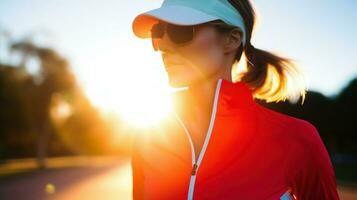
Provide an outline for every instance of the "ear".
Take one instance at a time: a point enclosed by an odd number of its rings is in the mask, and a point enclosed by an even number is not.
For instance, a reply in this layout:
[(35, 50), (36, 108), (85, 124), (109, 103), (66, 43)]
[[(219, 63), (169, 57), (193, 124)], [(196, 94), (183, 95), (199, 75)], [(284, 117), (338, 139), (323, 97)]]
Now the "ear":
[(238, 28), (233, 28), (226, 36), (226, 38), (224, 46), (224, 52), (227, 53), (231, 53), (232, 51), (236, 51), (242, 44), (242, 31)]

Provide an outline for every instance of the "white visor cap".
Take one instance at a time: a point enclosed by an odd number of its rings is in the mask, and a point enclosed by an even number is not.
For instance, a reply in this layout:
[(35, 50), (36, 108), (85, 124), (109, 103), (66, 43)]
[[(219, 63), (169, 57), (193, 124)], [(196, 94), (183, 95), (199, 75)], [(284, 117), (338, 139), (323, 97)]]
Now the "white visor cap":
[(169, 23), (179, 25), (195, 25), (219, 19), (223, 21), (227, 24), (232, 26), (239, 27), (243, 33), (243, 39), (242, 37), (243, 47), (246, 43), (246, 30), (243, 18), (239, 12), (226, 0), (164, 0), (160, 8), (154, 9), (140, 14), (136, 16), (132, 24), (132, 28), (135, 35), (140, 38), (151, 38), (151, 27), (160, 20)]

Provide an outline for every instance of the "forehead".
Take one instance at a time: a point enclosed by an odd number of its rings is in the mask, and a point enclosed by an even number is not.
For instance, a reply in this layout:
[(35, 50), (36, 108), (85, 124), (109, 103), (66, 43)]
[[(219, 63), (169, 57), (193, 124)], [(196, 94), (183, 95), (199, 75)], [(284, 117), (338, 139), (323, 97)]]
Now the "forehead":
[(169, 24), (175, 26), (188, 26), (186, 27), (193, 26), (200, 26), (208, 23), (209, 22), (199, 24), (191, 25), (181, 25), (172, 23), (158, 19), (156, 23), (163, 25), (168, 25)]
[(184, 26), (182, 25), (174, 24), (172, 23), (160, 20), (158, 20), (157, 23), (161, 25), (165, 25), (166, 27), (166, 25), (177, 26)]

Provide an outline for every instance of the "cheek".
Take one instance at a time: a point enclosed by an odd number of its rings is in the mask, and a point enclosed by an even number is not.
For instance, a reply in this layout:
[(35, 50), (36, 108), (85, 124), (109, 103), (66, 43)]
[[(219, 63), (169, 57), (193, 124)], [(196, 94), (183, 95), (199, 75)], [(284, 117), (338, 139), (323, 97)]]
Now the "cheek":
[(188, 61), (202, 72), (206, 74), (218, 70), (222, 62), (223, 54), (223, 50), (219, 40), (217, 36), (214, 31), (204, 31), (197, 35), (190, 45), (189, 45), (183, 49), (184, 56)]

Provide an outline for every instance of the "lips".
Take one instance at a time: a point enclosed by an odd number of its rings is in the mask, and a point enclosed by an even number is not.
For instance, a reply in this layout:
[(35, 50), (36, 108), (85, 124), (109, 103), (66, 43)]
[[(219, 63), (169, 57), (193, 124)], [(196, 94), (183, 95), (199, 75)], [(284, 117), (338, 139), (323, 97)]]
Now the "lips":
[(172, 60), (174, 59), (169, 59), (165, 57), (163, 57), (163, 61), (164, 61), (165, 68), (170, 68), (174, 66), (181, 65), (179, 62), (175, 61)]
[(165, 66), (165, 71), (168, 73), (172, 73), (178, 70), (176, 69), (179, 69), (179, 66), (175, 65), (171, 65), (169, 66)]

